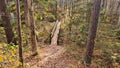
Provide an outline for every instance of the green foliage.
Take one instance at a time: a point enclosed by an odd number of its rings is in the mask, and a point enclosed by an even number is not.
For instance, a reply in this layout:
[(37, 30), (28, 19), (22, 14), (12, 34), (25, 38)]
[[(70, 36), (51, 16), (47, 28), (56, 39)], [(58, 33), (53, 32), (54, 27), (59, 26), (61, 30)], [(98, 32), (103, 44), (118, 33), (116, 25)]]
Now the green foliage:
[(104, 65), (111, 64), (116, 64), (114, 63), (119, 64), (120, 62), (120, 55), (116, 53), (112, 52), (114, 51), (108, 50), (104, 50), (103, 53), (103, 59), (102, 59), (104, 63)]
[(2, 23), (1, 16), (0, 14), (0, 16), (0, 27)]
[(55, 19), (55, 13), (54, 15), (55, 7), (55, 1), (53, 0), (36, 0), (34, 1), (36, 6), (35, 7), (35, 16), (37, 20), (39, 20), (52, 21), (52, 23)]
[(7, 44), (4, 43), (0, 44), (0, 67), (7, 67), (9, 64), (11, 68), (12, 67), (17, 65), (19, 65), (15, 63), (19, 63), (15, 60), (19, 59), (17, 57), (17, 52), (18, 46), (13, 44)]
[(116, 29), (118, 30), (115, 30), (115, 34), (116, 36), (120, 36), (120, 29)]
[(66, 49), (65, 56), (66, 56), (73, 59), (78, 60), (80, 61), (82, 57), (80, 53), (84, 50), (80, 49), (82, 50), (78, 50), (81, 48), (77, 45), (73, 45), (75, 44), (67, 46), (66, 47), (67, 51)]
[[(69, 36), (68, 39), (69, 41), (71, 41), (70, 43), (73, 43), (80, 46), (80, 47), (84, 47), (84, 45), (86, 43), (85, 41), (86, 41), (87, 38), (87, 34), (88, 34), (88, 23), (85, 23), (86, 22), (86, 19), (84, 18), (84, 13), (75, 14), (70, 21), (70, 19), (68, 24), (67, 27), (66, 26), (67, 30), (65, 32), (68, 32), (68, 35)], [(75, 43), (74, 42), (75, 42)]]
[(55, 16), (53, 14), (49, 13), (48, 12), (46, 16), (45, 14), (45, 19), (50, 22), (54, 22), (55, 20)]

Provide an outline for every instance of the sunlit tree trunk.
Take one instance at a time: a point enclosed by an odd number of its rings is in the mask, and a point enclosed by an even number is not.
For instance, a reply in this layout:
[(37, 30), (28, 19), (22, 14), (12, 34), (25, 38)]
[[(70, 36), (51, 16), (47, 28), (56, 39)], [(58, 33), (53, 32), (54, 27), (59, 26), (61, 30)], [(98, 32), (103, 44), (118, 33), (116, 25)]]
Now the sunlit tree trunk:
[(109, 15), (108, 14), (110, 13), (110, 10), (111, 6), (110, 8), (111, 2), (111, 0), (108, 0), (106, 4), (106, 10), (105, 14)]
[(15, 43), (16, 44), (15, 40), (14, 39), (14, 34), (12, 30), (12, 27), (10, 23), (10, 19), (8, 13), (6, 5), (6, 0), (0, 0), (0, 13), (2, 20), (2, 24), (4, 27), (4, 29), (5, 31), (8, 44), (11, 43)]
[(89, 33), (87, 41), (86, 50), (85, 56), (84, 59), (84, 63), (87, 64), (91, 64), (91, 60), (94, 48), (94, 45), (95, 41), (94, 43), (95, 39), (97, 30), (98, 21), (99, 17), (100, 9), (101, 0), (93, 0), (93, 6), (92, 10), (91, 21), (89, 29)]
[(106, 10), (106, 14), (108, 15), (111, 14), (109, 15), (113, 14), (116, 14), (116, 12), (120, 3), (120, 0), (104, 0), (103, 3), (104, 9)]
[(16, 4), (17, 16), (18, 29), (18, 35), (19, 41), (18, 39), (19, 47), (19, 62), (21, 62), (23, 66), (23, 59), (22, 48), (22, 42), (21, 29), (21, 21), (20, 8), (20, 4), (19, 0), (16, 0)]

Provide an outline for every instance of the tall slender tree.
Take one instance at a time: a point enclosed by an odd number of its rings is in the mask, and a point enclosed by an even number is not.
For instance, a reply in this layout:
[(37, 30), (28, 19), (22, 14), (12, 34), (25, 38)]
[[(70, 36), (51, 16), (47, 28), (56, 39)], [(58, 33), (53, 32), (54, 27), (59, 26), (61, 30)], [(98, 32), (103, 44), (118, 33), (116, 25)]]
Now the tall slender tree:
[(56, 0), (55, 1), (55, 12), (54, 10), (55, 14), (56, 22), (58, 18), (57, 15), (57, 8), (58, 4)]
[(31, 38), (31, 42), (32, 50), (33, 54), (38, 54), (37, 51), (37, 43), (35, 31), (35, 26), (34, 13), (34, 9), (33, 2), (34, 1), (30, 0), (30, 5), (29, 9), (30, 17), (30, 30)]
[(89, 33), (87, 41), (86, 50), (85, 56), (84, 59), (84, 63), (89, 64), (91, 64), (91, 60), (94, 48), (95, 39), (96, 35), (98, 22), (100, 10), (101, 0), (93, 0), (93, 6), (92, 10), (91, 21), (89, 29)]
[(20, 8), (20, 1), (18, 0), (16, 0), (16, 4), (17, 16), (18, 28), (18, 35), (19, 41), (18, 39), (19, 45), (19, 62), (21, 62), (23, 66), (23, 59), (22, 48), (22, 42), (21, 29), (21, 21)]
[(25, 19), (26, 23), (25, 23), (28, 28), (30, 27), (30, 17), (28, 16), (30, 16), (29, 12), (30, 2), (29, 0), (24, 0), (24, 4), (25, 10), (24, 9), (25, 13)]
[(14, 34), (12, 30), (12, 27), (10, 23), (10, 19), (8, 13), (6, 4), (6, 0), (0, 0), (0, 12), (2, 20), (2, 24), (4, 27), (4, 29), (5, 31), (8, 44), (11, 43), (15, 43), (16, 45), (14, 38)]

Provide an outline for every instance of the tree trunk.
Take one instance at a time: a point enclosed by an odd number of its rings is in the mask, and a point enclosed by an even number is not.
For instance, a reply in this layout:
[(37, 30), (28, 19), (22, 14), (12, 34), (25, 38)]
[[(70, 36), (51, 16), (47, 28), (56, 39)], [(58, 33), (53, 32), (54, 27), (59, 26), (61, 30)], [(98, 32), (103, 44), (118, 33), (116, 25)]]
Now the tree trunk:
[(58, 18), (57, 17), (57, 1), (55, 0), (55, 12), (54, 10), (55, 14), (54, 12), (55, 16), (56, 22)]
[(117, 11), (119, 16), (118, 21), (118, 26), (120, 29), (120, 1), (118, 2)]
[(16, 45), (16, 43), (14, 39), (14, 34), (12, 30), (12, 26), (11, 26), (9, 17), (6, 5), (6, 0), (1, 0), (0, 3), (0, 12), (2, 20), (2, 24), (3, 24), (6, 35), (7, 40), (8, 44), (11, 43), (15, 43)]
[(31, 41), (32, 51), (33, 53), (37, 53), (37, 43), (35, 31), (35, 27), (34, 14), (33, 3), (34, 2), (30, 1), (30, 27), (31, 37)]
[(118, 23), (117, 25), (119, 29), (120, 27), (120, 13), (119, 15), (118, 22)]
[(84, 62), (86, 64), (91, 64), (91, 60), (94, 48), (94, 44), (95, 42), (94, 41), (96, 36), (98, 21), (99, 17), (100, 9), (101, 0), (94, 0), (93, 2), (93, 6), (91, 18), (91, 21), (89, 29), (89, 33), (87, 41), (86, 50), (85, 56), (84, 59), (85, 57)]
[(25, 20), (26, 22), (25, 23), (28, 28), (30, 27), (30, 16), (29, 18), (30, 14), (29, 16), (29, 10), (30, 4), (29, 0), (26, 0), (24, 1), (25, 5), (24, 3), (25, 11), (24, 9), (25, 13)]
[(17, 16), (18, 28), (18, 35), (19, 41), (18, 39), (19, 45), (19, 60), (22, 64), (23, 66), (23, 61), (22, 48), (22, 43), (21, 30), (21, 22), (20, 9), (20, 4), (19, 0), (16, 0), (16, 4)]

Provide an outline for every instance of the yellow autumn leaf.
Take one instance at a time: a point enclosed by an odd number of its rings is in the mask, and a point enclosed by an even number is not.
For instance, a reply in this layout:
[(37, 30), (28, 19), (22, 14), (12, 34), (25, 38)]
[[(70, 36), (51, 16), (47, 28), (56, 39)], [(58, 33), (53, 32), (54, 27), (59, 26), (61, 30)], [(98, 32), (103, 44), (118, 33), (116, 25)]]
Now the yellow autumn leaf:
[(111, 57), (111, 58), (116, 59), (118, 57), (112, 56)]
[(10, 62), (15, 62), (15, 60), (14, 59), (10, 59)]
[(2, 57), (5, 61), (7, 58), (6, 56), (2, 56)]
[(22, 65), (21, 61), (20, 63), (19, 61), (19, 65)]
[(10, 52), (12, 56), (16, 53), (14, 51), (10, 51)]
[(1, 54), (0, 57), (0, 62), (3, 62), (3, 58)]

